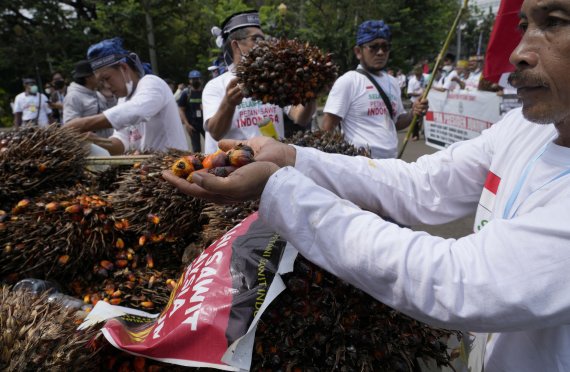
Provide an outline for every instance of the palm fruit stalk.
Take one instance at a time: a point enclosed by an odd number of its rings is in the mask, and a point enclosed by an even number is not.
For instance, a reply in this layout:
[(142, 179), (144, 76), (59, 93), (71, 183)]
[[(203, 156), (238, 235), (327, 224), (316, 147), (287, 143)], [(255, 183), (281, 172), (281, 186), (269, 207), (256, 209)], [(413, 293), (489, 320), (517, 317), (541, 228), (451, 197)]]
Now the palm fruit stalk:
[(12, 291), (6, 286), (1, 286), (0, 291), (0, 371), (96, 371), (100, 362), (97, 344), (94, 340), (98, 332), (98, 328), (92, 328), (82, 331), (77, 331), (77, 327), (81, 322), (77, 312), (67, 309), (57, 302), (48, 302), (46, 293), (38, 296), (26, 291)]
[(49, 192), (42, 196), (32, 199), (22, 199), (9, 211), (0, 211), (0, 277), (9, 282), (25, 277), (69, 279), (88, 268), (101, 257), (108, 256), (121, 235), (121, 230), (126, 227), (126, 221), (116, 220), (112, 214), (112, 207), (108, 200), (98, 195), (85, 194), (82, 189), (70, 189), (58, 194)]
[(56, 187), (70, 186), (83, 177), (84, 164), (88, 151), (80, 135), (66, 128), (60, 128), (53, 125), (46, 128), (28, 127), (19, 130), (2, 133), (0, 137), (0, 209), (5, 209), (10, 205), (25, 197), (31, 197), (52, 189)]
[(119, 188), (110, 194), (116, 217), (129, 221), (128, 233), (135, 235), (139, 245), (156, 244), (163, 241), (172, 242), (179, 240), (186, 241), (192, 241), (201, 228), (201, 224), (197, 221), (204, 203), (201, 199), (195, 199), (183, 194), (162, 178), (161, 172), (165, 169), (169, 169), (176, 159), (189, 154), (180, 151), (172, 150), (168, 153), (159, 153), (147, 160), (134, 166), (127, 172), (123, 174), (118, 182)]
[(316, 97), (320, 93), (333, 84), (338, 75), (338, 67), (332, 60), (332, 55), (323, 53), (320, 49), (315, 46), (295, 40), (280, 39), (276, 40), (261, 41), (252, 49), (236, 67), (236, 75), (239, 79), (244, 96), (267, 103), (275, 104), (282, 107), (290, 105), (305, 104)]

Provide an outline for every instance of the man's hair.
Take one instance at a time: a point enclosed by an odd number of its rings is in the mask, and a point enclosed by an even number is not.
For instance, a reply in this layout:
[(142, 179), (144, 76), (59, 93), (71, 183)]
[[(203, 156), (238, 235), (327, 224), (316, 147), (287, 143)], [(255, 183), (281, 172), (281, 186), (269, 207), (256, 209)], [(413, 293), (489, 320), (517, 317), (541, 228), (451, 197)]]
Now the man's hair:
[(84, 77), (78, 77), (73, 80), (78, 84), (82, 86), (86, 86), (86, 79), (88, 78)]
[(246, 27), (235, 31), (229, 34), (222, 47), (224, 59), (229, 66), (233, 61), (233, 51), (230, 43), (234, 40), (239, 40), (243, 39), (247, 37), (249, 33)]

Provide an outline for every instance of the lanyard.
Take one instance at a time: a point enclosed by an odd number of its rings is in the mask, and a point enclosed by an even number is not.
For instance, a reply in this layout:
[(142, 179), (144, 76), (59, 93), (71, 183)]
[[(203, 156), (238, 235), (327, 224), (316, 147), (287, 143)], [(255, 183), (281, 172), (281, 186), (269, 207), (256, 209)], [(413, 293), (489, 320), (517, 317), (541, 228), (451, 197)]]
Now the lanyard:
[[(527, 165), (524, 170), (508, 200), (504, 210), (503, 217), (505, 219), (511, 219), (511, 210), (528, 176), (536, 164), (536, 163), (544, 153), (550, 141), (548, 141), (538, 152), (534, 157)], [(541, 189), (545, 186), (569, 174), (570, 174), (570, 169), (566, 169), (545, 183), (535, 190), (530, 193), (527, 198), (535, 192)], [(515, 214), (519, 207), (516, 208), (513, 214)]]

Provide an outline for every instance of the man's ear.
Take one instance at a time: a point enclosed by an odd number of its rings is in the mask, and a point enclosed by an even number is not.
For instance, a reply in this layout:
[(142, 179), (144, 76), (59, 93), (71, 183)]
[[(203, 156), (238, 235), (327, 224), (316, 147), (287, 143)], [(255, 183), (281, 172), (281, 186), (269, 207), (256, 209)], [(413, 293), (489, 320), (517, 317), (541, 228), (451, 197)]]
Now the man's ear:
[(353, 50), (358, 60), (360, 60), (362, 56), (362, 49), (359, 45), (353, 47)]

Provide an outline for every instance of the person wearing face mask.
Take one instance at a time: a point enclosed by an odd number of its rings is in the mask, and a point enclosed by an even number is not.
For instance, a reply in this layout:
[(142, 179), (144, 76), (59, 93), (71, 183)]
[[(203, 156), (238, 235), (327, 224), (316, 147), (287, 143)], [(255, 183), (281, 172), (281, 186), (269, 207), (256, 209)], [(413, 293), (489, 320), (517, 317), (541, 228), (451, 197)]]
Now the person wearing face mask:
[(203, 126), (202, 101), (202, 88), (201, 73), (196, 70), (190, 71), (188, 76), (189, 80), (189, 84), (188, 88), (184, 89), (177, 101), (182, 121), (189, 134), (191, 139), (192, 149), (195, 152), (201, 152), (201, 135), (204, 136), (205, 134)]
[(43, 94), (38, 91), (38, 86), (34, 79), (27, 78), (22, 80), (25, 91), (16, 96), (14, 103), (14, 120), (13, 124), (17, 128), (23, 125), (37, 125), (41, 127), (47, 126), (52, 120), (51, 115), (52, 111), (48, 103), (48, 98)]
[(444, 58), (443, 65), (441, 69), (441, 74), (439, 80), (434, 84), (432, 88), (437, 91), (444, 92), (450, 91), (454, 91), (465, 88), (465, 84), (461, 80), (457, 71), (454, 67), (455, 59), (455, 55), (451, 53), (447, 53)]
[(275, 105), (267, 104), (244, 97), (235, 74), (235, 67), (242, 57), (255, 47), (257, 42), (264, 39), (265, 35), (261, 29), (258, 11), (251, 10), (233, 14), (225, 20), (220, 28), (214, 27), (211, 32), (217, 37), (216, 43), (223, 51), (225, 62), (229, 65), (228, 71), (209, 81), (205, 86), (202, 97), (204, 116), (205, 142), (205, 153), (211, 153), (216, 151), (218, 141), (224, 138), (245, 139), (261, 135), (258, 124), (267, 121), (272, 121), (278, 137), (283, 138), (285, 134), (285, 114), (295, 124), (305, 127), (310, 125), (312, 117), (316, 110), (316, 100), (312, 101), (306, 105), (289, 106), (284, 108)]
[(90, 134), (91, 141), (109, 151), (112, 156), (127, 153), (155, 151), (165, 151), (170, 148), (182, 150), (189, 150), (177, 106), (172, 93), (166, 82), (157, 76), (146, 73), (144, 68), (137, 55), (124, 49), (120, 38), (114, 38), (105, 40), (90, 46), (87, 52), (87, 57), (96, 76), (119, 100), (117, 105), (99, 114), (87, 117), (74, 119), (64, 124), (81, 132), (89, 132), (106, 128), (113, 128), (114, 132), (109, 139), (102, 141), (95, 136)]

